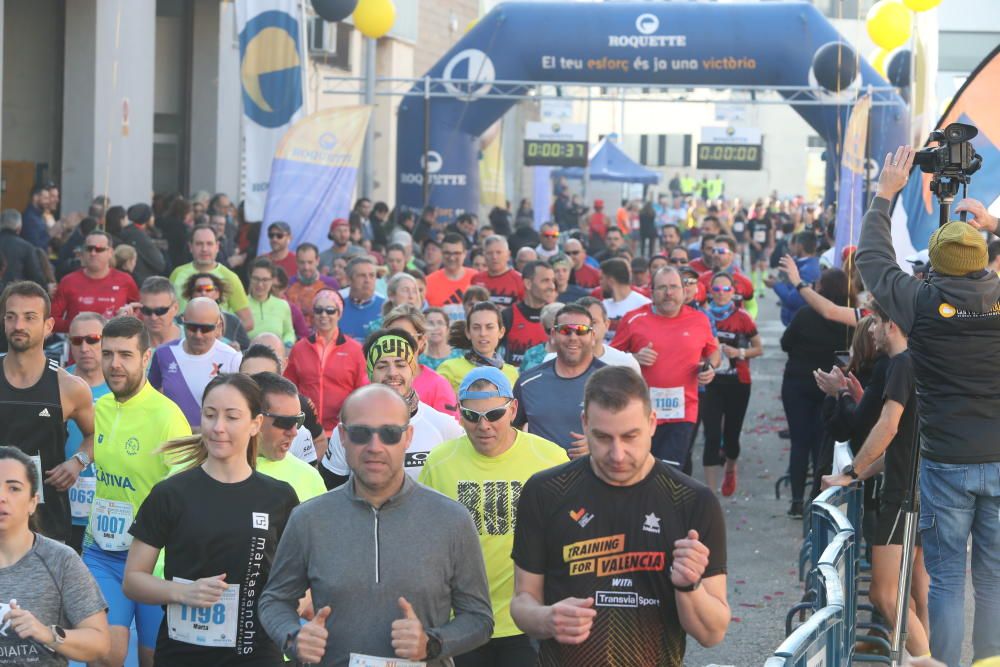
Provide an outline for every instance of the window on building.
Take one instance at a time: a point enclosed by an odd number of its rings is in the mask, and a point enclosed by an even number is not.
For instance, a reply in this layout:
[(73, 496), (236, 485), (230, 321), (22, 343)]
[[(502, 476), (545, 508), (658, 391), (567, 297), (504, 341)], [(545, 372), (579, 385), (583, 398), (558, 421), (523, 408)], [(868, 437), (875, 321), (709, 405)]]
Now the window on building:
[(671, 134), (645, 134), (641, 135), (626, 135), (620, 145), (623, 151), (631, 158), (640, 164), (652, 167), (681, 167), (690, 166), (691, 146), (691, 135)]
[(327, 64), (346, 70), (350, 70), (350, 42), (352, 26), (343, 22), (330, 23), (319, 17), (313, 17), (309, 19), (308, 30), (308, 42), (310, 53)]

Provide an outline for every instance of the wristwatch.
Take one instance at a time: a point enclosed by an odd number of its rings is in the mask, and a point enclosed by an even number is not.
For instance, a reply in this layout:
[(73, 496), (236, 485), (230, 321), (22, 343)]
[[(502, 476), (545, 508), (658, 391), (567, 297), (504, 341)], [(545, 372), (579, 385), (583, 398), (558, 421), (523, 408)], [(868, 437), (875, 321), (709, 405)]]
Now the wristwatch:
[(296, 631), (288, 633), (288, 634), (281, 648), (283, 655), (284, 655), (293, 659), (297, 659), (297, 641), (299, 630), (294, 630)]
[(432, 660), (436, 659), (441, 655), (442, 649), (442, 643), (439, 637), (432, 631), (424, 631), (427, 637), (426, 652), (425, 660)]
[(77, 451), (71, 458), (75, 459), (81, 464), (84, 469), (90, 465), (91, 461), (85, 452)]
[(843, 474), (847, 475), (853, 480), (859, 479), (859, 475), (855, 470), (853, 463), (843, 468)]
[(54, 640), (45, 646), (51, 648), (60, 645), (64, 643), (67, 635), (65, 629), (64, 629), (58, 625), (51, 625), (49, 628), (53, 634)]
[(692, 592), (698, 589), (702, 583), (700, 579), (693, 584), (686, 586), (674, 586), (674, 590), (677, 592), (682, 592), (687, 593)]
[(807, 282), (803, 281), (800, 281), (795, 287), (796, 291), (800, 291), (810, 286)]

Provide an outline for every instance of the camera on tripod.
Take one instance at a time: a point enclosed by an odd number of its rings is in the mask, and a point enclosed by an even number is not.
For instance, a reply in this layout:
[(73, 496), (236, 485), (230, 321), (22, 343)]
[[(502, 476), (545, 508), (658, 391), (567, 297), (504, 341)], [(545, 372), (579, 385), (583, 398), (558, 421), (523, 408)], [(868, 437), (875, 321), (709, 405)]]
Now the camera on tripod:
[(928, 189), (939, 199), (942, 225), (948, 220), (948, 210), (961, 185), (967, 186), (973, 174), (982, 167), (982, 158), (975, 150), (971, 142), (978, 134), (978, 129), (971, 125), (955, 122), (942, 129), (931, 132), (928, 142), (937, 142), (940, 146), (924, 148), (914, 153), (914, 164), (925, 173), (934, 174)]

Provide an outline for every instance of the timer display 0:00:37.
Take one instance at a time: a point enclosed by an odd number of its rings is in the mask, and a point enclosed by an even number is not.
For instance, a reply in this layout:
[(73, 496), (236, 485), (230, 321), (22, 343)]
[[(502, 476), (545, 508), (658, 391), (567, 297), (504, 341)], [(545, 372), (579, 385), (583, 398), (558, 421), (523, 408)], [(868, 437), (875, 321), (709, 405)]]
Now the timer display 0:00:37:
[(548, 141), (540, 140), (525, 140), (524, 145), (525, 165), (547, 165), (584, 166), (587, 162), (587, 142)]

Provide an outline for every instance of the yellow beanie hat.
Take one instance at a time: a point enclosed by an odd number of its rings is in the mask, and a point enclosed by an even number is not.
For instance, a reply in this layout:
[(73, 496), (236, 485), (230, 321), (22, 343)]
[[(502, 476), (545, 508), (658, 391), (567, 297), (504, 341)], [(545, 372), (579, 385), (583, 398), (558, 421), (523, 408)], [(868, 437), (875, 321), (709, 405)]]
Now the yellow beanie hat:
[(951, 221), (934, 231), (929, 239), (928, 253), (932, 268), (938, 273), (953, 276), (960, 276), (985, 269), (988, 261), (987, 245), (980, 232), (967, 223), (959, 221)]

